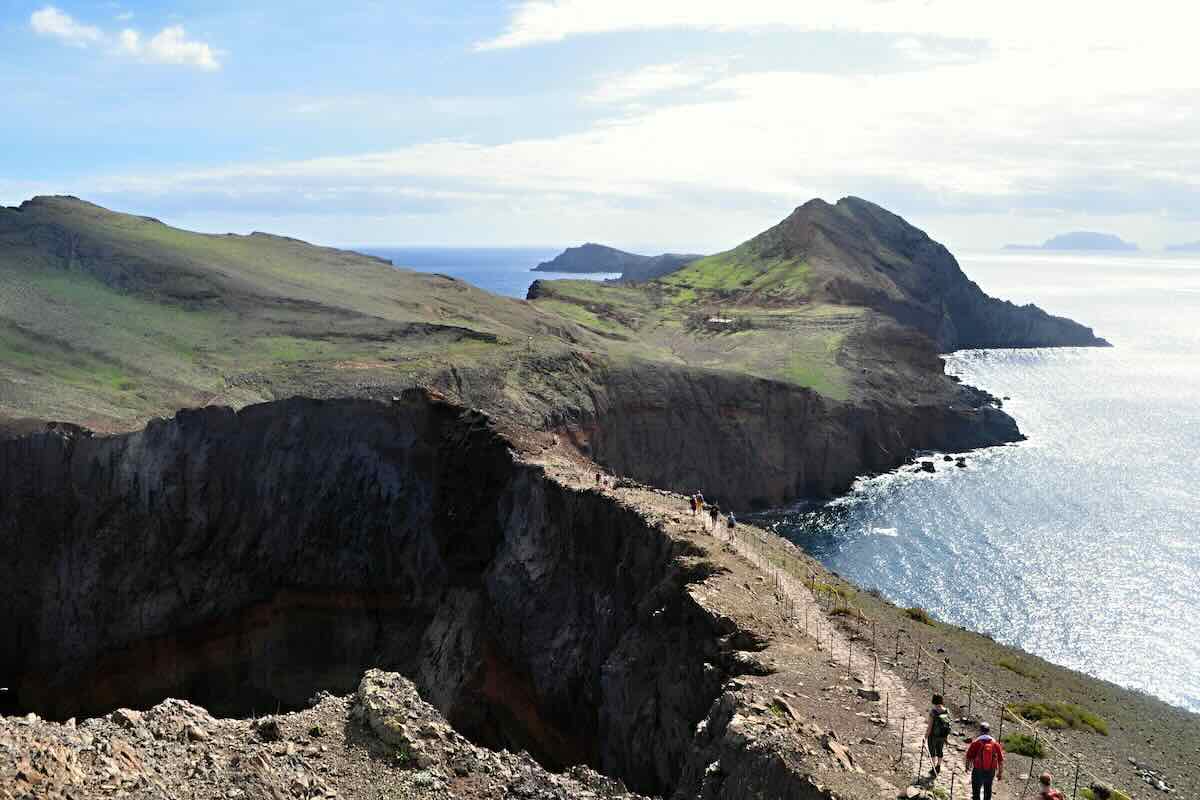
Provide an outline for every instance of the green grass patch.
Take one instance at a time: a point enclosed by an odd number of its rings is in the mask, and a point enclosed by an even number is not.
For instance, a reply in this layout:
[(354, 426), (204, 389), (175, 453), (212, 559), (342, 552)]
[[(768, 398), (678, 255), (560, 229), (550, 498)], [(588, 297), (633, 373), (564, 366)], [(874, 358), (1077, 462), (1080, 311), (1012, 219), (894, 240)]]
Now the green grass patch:
[(1002, 742), (1007, 753), (1025, 756), (1040, 759), (1045, 757), (1045, 748), (1042, 741), (1033, 736), (1022, 733), (1013, 733), (1003, 737)]
[(1033, 702), (1008, 706), (1011, 712), (1030, 722), (1036, 722), (1049, 729), (1060, 730), (1066, 729), (1079, 730), (1089, 729), (1101, 735), (1108, 736), (1108, 726), (1106, 721), (1092, 712), (1080, 706), (1063, 702)]
[[(1079, 790), (1079, 797), (1083, 800), (1097, 800), (1097, 796), (1093, 790), (1089, 787), (1081, 787)], [(1131, 800), (1130, 796), (1119, 790), (1112, 789), (1108, 800)]]
[(1010, 671), (1023, 677), (1036, 680), (1039, 675), (1030, 668), (1021, 660), (1017, 658), (1002, 657), (995, 662), (997, 666)]
[(935, 623), (926, 610), (920, 607), (910, 607), (903, 610), (904, 615), (908, 618), (923, 624), (932, 626)]

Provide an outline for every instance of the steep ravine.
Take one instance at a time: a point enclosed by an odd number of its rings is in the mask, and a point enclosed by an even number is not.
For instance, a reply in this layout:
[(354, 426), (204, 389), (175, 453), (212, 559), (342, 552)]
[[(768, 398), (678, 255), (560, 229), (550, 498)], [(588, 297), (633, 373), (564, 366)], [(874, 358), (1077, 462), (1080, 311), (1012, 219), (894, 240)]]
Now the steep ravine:
[(98, 438), (68, 427), (0, 443), (0, 598), (9, 620), (0, 631), (0, 685), (11, 687), (6, 711), (33, 711), (56, 718), (102, 713), (119, 706), (146, 707), (167, 696), (181, 696), (232, 716), (302, 706), (316, 690), (349, 691), (371, 665), (400, 670), (463, 732), (485, 745), (529, 749), (551, 766), (586, 762), (644, 792), (669, 793), (688, 758), (695, 725), (705, 717), (728, 677), (741, 669), (731, 624), (698, 605), (686, 589), (712, 569), (684, 544), (604, 495), (567, 487), (517, 457), (482, 417), (412, 391), (398, 402), (292, 400), (249, 407), (238, 413), (222, 408), (186, 411), (129, 435)]

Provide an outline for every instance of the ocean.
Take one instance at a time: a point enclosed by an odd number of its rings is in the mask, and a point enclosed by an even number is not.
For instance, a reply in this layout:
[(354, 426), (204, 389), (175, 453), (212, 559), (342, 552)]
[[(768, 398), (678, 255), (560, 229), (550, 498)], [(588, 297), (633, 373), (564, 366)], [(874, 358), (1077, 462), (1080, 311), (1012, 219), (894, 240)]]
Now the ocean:
[(940, 619), (991, 635), (1056, 663), (1143, 691), (1193, 711), (1200, 711), (1200, 638), (1191, 629), (1200, 615), (1200, 293), (1200, 260), (1025, 253), (962, 257), (963, 270), (990, 294), (1021, 303), (1029, 302), (1089, 325), (1115, 348), (964, 351), (946, 357), (949, 372), (1002, 398), (1029, 441), (969, 454), (966, 470), (938, 460), (935, 475), (904, 471), (860, 480), (849, 495), (824, 505), (800, 505), (757, 519), (811, 552), (830, 568), (904, 606), (921, 606)]
[[(1115, 348), (965, 351), (946, 356), (947, 368), (966, 382), (1001, 396), (1029, 441), (970, 453), (966, 470), (938, 460), (934, 475), (906, 470), (860, 480), (849, 495), (825, 504), (803, 503), (757, 516), (755, 520), (798, 543), (840, 574), (905, 606), (921, 606), (942, 620), (979, 631), (1058, 663), (1146, 692), (1193, 711), (1200, 711), (1200, 637), (1190, 630), (1200, 616), (1200, 286), (1200, 258), (1024, 253), (966, 255), (960, 258), (964, 271), (990, 294), (1019, 303), (1031, 302), (1092, 327)], [(571, 277), (527, 271), (558, 251), (546, 249), (365, 248), (402, 266), (453, 275), (500, 294), (522, 298), (533, 278)]]
[(537, 279), (560, 279), (564, 278), (602, 280), (621, 277), (619, 273), (576, 274), (552, 272), (531, 272), (533, 267), (556, 256), (564, 248), (458, 248), (436, 247), (410, 248), (380, 247), (356, 247), (357, 251), (391, 260), (397, 267), (406, 267), (417, 271), (438, 273), (461, 279), (497, 294), (524, 299), (530, 284)]

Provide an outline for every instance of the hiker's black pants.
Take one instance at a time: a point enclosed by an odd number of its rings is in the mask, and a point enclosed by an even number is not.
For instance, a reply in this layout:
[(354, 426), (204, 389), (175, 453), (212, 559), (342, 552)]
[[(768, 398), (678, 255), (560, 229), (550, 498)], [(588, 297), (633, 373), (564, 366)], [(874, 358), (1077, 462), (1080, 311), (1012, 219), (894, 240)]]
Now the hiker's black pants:
[(992, 800), (993, 782), (995, 774), (995, 770), (982, 770), (977, 768), (972, 771), (971, 779), (972, 787), (972, 800), (981, 800), (981, 790), (982, 792), (982, 800)]

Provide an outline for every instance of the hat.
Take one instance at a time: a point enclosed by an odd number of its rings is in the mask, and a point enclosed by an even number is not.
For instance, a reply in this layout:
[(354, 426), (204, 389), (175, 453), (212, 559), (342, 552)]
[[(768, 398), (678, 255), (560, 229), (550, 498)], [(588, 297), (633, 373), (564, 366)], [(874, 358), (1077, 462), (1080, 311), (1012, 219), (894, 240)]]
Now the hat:
[(981, 722), (979, 726), (980, 731), (986, 733), (990, 731), (990, 727), (989, 723), (985, 722)]

